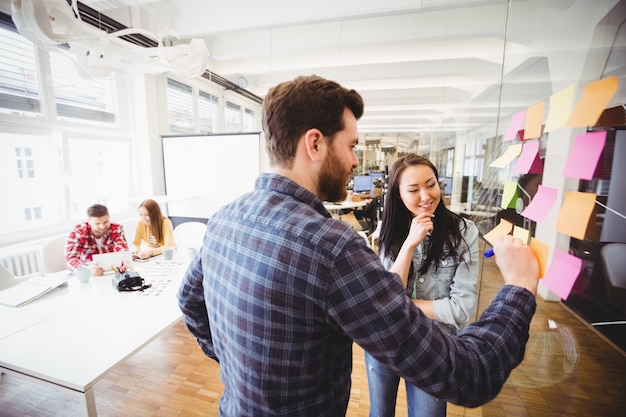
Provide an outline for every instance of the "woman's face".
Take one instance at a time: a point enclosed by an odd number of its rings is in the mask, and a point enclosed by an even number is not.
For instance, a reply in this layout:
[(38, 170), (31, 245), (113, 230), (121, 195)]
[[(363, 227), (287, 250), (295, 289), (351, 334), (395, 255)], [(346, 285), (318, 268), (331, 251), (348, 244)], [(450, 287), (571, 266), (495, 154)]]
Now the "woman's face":
[(434, 213), (441, 199), (441, 192), (440, 187), (434, 172), (429, 166), (420, 164), (407, 167), (399, 176), (399, 192), (401, 200), (414, 217), (423, 212)]
[(144, 207), (140, 207), (138, 210), (139, 215), (141, 219), (146, 225), (150, 225), (150, 218), (148, 212), (148, 210)]

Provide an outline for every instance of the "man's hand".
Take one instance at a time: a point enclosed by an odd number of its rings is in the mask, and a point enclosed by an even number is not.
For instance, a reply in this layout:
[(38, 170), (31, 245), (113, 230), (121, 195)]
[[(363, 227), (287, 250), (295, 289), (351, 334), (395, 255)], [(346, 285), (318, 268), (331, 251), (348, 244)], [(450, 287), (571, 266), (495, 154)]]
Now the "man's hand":
[(539, 276), (539, 266), (535, 254), (529, 246), (524, 244), (521, 240), (510, 235), (494, 237), (494, 248), (495, 260), (504, 278), (505, 284), (514, 285), (525, 288), (536, 296), (537, 287)]

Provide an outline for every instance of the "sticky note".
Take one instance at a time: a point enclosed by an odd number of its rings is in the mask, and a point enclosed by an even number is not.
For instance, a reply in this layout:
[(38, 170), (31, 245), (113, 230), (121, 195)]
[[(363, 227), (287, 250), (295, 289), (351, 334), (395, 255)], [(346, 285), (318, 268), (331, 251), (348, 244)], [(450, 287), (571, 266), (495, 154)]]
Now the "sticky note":
[(509, 126), (508, 130), (503, 139), (504, 142), (513, 140), (519, 130), (520, 130), (525, 119), (526, 112), (525, 110), (517, 113), (513, 114), (510, 126)]
[(544, 132), (548, 132), (561, 127), (565, 126), (570, 116), (571, 109), (574, 98), (575, 87), (574, 83), (564, 89), (550, 96), (549, 105), (549, 111), (545, 125)]
[(595, 82), (591, 82), (584, 86), (584, 92), (573, 111), (566, 125), (568, 127), (583, 127), (594, 126), (597, 122), (599, 118), (618, 88), (618, 79), (614, 75)]
[(580, 240), (584, 239), (590, 217), (595, 206), (596, 193), (570, 192), (564, 192), (564, 201), (561, 207), (557, 221), (556, 230), (561, 233), (565, 234)]
[(537, 192), (528, 205), (522, 212), (521, 215), (538, 223), (543, 221), (554, 205), (556, 201), (558, 193), (558, 190), (555, 188), (539, 185)]
[(540, 137), (542, 132), (542, 124), (545, 102), (541, 102), (536, 104), (528, 107), (526, 111), (526, 120), (523, 139), (526, 140)]
[(507, 150), (499, 157), (493, 162), (488, 166), (498, 168), (503, 168), (506, 166), (514, 159), (519, 155), (522, 150), (522, 144), (514, 144), (509, 146)]
[(606, 131), (597, 131), (576, 135), (566, 163), (562, 172), (562, 176), (587, 180), (592, 180), (600, 157), (604, 148), (606, 141)]
[(568, 298), (575, 282), (580, 273), (582, 265), (582, 260), (558, 249), (555, 249), (554, 257), (542, 281), (547, 288), (564, 300)]
[(513, 228), (513, 224), (503, 219), (501, 219), (499, 224), (489, 232), (482, 237), (493, 246), (493, 241), (496, 236), (502, 235), (506, 235), (510, 234)]
[(540, 278), (545, 276), (547, 268), (549, 252), (549, 246), (541, 241), (531, 236), (529, 246), (532, 249), (536, 256), (538, 261), (540, 272)]
[(540, 143), (537, 139), (533, 141), (525, 142), (524, 141), (522, 151), (513, 169), (513, 173), (518, 173), (525, 174), (529, 172), (534, 163), (538, 156)]

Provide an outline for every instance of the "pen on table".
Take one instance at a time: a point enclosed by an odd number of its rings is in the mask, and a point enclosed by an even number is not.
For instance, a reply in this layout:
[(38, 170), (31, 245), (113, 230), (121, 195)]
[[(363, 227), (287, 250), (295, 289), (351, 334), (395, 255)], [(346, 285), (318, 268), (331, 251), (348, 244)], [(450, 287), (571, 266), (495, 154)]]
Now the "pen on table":
[(493, 256), (494, 254), (493, 248), (488, 248), (484, 253), (484, 257), (489, 258)]

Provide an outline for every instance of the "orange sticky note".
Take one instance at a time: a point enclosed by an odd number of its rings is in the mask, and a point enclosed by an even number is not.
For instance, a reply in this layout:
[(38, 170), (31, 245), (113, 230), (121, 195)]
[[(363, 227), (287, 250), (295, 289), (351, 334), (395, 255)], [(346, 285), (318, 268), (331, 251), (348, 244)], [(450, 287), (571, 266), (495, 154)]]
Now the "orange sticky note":
[(595, 205), (596, 197), (596, 193), (570, 192), (564, 192), (564, 200), (557, 220), (556, 229), (559, 232), (570, 236), (580, 240), (584, 239), (589, 220)]
[(618, 88), (618, 80), (616, 76), (611, 76), (585, 85), (583, 94), (573, 111), (566, 125), (568, 127), (581, 127), (594, 126), (597, 122), (602, 112), (608, 104)]
[(540, 271), (539, 275), (541, 279), (545, 274), (547, 269), (549, 250), (549, 246), (546, 244), (531, 236), (529, 247), (532, 249), (536, 256), (538, 261)]
[(545, 102), (541, 102), (536, 104), (528, 107), (526, 111), (526, 120), (523, 139), (526, 140), (540, 137), (542, 132), (542, 123), (544, 110), (545, 106)]
[(499, 224), (493, 229), (483, 236), (485, 240), (493, 246), (493, 241), (496, 236), (502, 235), (506, 235), (510, 234), (513, 228), (513, 224), (503, 219), (501, 219)]

